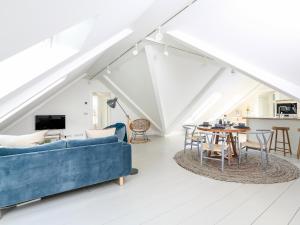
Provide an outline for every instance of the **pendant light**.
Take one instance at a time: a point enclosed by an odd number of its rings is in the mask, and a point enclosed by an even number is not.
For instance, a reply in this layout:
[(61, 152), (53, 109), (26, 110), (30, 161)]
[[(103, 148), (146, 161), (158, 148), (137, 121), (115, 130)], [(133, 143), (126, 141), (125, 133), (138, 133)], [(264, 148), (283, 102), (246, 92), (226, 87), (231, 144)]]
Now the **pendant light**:
[(162, 41), (163, 37), (163, 35), (161, 31), (161, 26), (159, 26), (157, 30), (156, 36), (155, 37), (156, 41)]
[(136, 56), (137, 54), (138, 56), (138, 45), (136, 42), (133, 52), (132, 50), (132, 54)]

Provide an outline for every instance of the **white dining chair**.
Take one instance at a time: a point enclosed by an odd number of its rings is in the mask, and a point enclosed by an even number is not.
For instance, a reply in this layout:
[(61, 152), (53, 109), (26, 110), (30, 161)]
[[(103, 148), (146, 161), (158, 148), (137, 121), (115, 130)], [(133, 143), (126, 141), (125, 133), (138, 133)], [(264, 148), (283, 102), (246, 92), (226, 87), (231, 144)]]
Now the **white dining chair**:
[[(242, 155), (246, 155), (244, 156), (247, 162), (248, 150), (253, 150), (260, 151), (261, 158), (261, 162), (263, 169), (265, 169), (269, 162), (268, 152), (269, 152), (270, 145), (269, 145), (271, 137), (273, 133), (273, 131), (269, 130), (258, 130), (254, 131), (250, 131), (245, 133), (243, 133), (247, 135), (247, 140), (244, 142), (240, 143), (239, 162), (239, 167), (242, 159)], [(256, 141), (254, 140), (252, 139), (256, 139)], [(264, 162), (266, 162), (266, 166), (265, 164)]]
[[(223, 172), (224, 170), (225, 156), (229, 154), (231, 154), (229, 150), (229, 146), (227, 142), (223, 140), (221, 144), (215, 144), (215, 140), (217, 135), (225, 140), (227, 140), (227, 138), (228, 134), (224, 132), (224, 133), (201, 132), (200, 132), (200, 136), (202, 136), (206, 137), (206, 143), (203, 138), (200, 140), (200, 144), (198, 146), (198, 152), (200, 159), (201, 166), (203, 163), (203, 159), (214, 160), (222, 161), (221, 162), (221, 171)], [(219, 153), (221, 157), (213, 157), (212, 153)]]

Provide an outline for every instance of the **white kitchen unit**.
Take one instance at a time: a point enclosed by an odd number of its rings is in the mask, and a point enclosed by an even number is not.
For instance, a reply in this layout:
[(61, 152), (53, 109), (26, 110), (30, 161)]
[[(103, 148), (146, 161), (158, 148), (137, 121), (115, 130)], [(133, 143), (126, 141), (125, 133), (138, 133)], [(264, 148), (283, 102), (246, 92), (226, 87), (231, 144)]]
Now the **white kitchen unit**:
[[(290, 128), (289, 133), (291, 144), (292, 152), (294, 156), (298, 153), (297, 152), (299, 141), (300, 132), (298, 132), (298, 128), (300, 128), (300, 118), (290, 118), (260, 117), (245, 117), (247, 124), (251, 129), (251, 130), (264, 129), (270, 129), (274, 126), (284, 127), (288, 127)], [(281, 140), (281, 135), (279, 135), (277, 139)], [(274, 137), (273, 140), (274, 142)]]

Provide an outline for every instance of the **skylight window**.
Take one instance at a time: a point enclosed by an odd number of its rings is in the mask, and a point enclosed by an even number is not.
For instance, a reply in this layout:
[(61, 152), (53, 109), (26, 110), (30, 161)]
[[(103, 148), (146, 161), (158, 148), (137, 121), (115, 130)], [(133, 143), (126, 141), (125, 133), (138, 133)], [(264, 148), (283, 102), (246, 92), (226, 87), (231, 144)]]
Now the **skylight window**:
[(0, 99), (6, 95), (47, 71), (70, 57), (79, 52), (83, 44), (93, 25), (90, 20), (74, 26), (63, 31), (52, 37), (47, 39), (0, 62)]

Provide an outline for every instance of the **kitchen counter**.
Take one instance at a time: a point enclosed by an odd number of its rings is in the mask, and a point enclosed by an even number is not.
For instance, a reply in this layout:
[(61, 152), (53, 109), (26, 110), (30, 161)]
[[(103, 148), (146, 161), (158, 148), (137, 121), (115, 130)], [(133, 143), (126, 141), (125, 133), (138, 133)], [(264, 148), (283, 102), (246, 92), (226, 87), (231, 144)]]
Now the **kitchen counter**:
[[(294, 156), (296, 155), (298, 147), (299, 142), (300, 132), (298, 132), (298, 128), (300, 128), (300, 118), (288, 118), (268, 117), (244, 117), (246, 120), (247, 125), (253, 130), (264, 129), (272, 129), (273, 126), (284, 127), (289, 127), (289, 133), (291, 144), (292, 152)], [(281, 136), (281, 132), (278, 137), (279, 140), (282, 140)]]
[(298, 117), (293, 118), (291, 117), (280, 117), (282, 118), (278, 117), (243, 117), (243, 119), (253, 119), (268, 120), (300, 120), (300, 118)]

